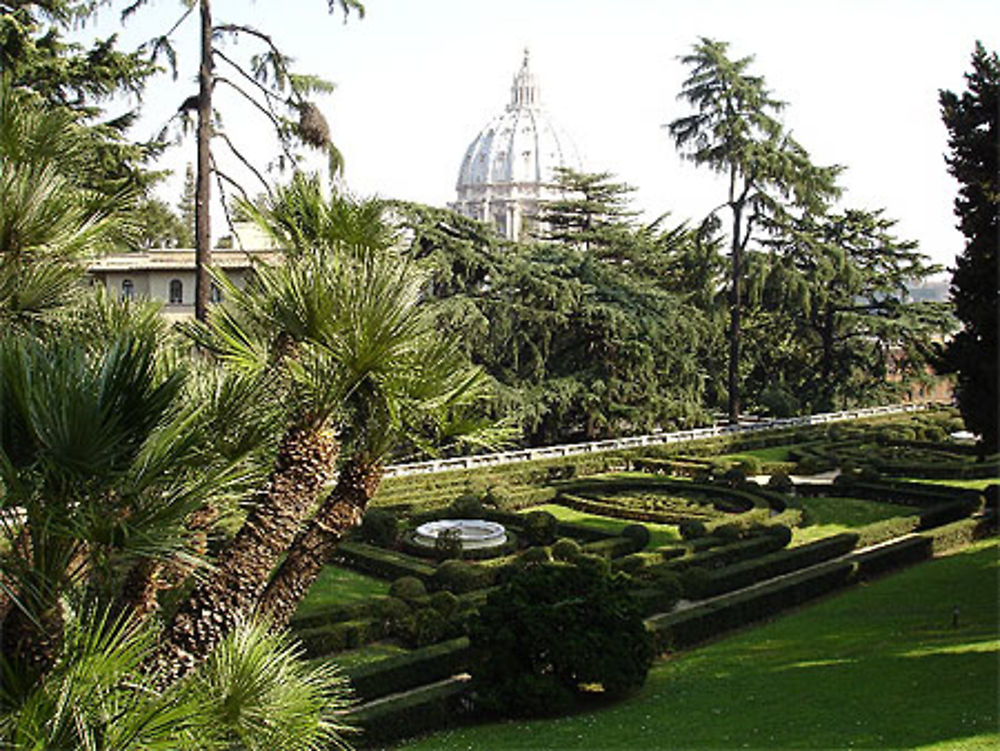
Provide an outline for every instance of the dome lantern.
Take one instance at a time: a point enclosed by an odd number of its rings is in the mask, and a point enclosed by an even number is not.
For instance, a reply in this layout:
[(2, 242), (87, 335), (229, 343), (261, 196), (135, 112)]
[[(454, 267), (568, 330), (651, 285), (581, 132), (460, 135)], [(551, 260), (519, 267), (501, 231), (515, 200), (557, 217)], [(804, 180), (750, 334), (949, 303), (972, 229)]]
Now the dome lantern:
[(525, 48), (523, 61), (519, 72), (515, 75), (511, 90), (511, 100), (507, 107), (507, 112), (522, 107), (540, 108), (540, 100), (538, 86), (534, 76), (529, 69), (529, 49)]

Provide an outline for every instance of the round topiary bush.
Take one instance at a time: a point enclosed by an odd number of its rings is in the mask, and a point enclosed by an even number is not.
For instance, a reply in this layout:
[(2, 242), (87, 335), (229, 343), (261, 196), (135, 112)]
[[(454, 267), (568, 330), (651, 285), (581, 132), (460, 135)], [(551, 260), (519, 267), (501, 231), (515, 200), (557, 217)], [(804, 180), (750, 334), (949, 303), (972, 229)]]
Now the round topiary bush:
[(712, 535), (727, 543), (732, 543), (740, 540), (743, 536), (743, 531), (739, 525), (734, 523), (727, 523), (717, 527), (712, 531)]
[(772, 474), (768, 480), (767, 487), (772, 490), (779, 492), (786, 493), (790, 492), (794, 486), (793, 482), (787, 473), (779, 471)]
[(391, 547), (397, 539), (399, 524), (396, 515), (387, 509), (375, 508), (369, 508), (364, 515), (359, 530), (359, 534), (364, 541), (370, 544), (382, 547)]
[[(389, 596), (375, 601), (374, 612), (376, 616), (386, 622), (392, 623), (406, 617), (410, 612), (410, 607), (405, 599), (395, 596)], [(416, 581), (423, 586), (421, 582), (414, 577), (407, 577)]]
[(683, 593), (683, 589), (680, 577), (676, 572), (662, 565), (647, 567), (639, 572), (640, 578), (651, 586), (661, 591), (665, 596), (661, 603), (661, 607), (670, 607), (680, 599)]
[(521, 564), (528, 565), (543, 563), (547, 563), (552, 561), (552, 555), (551, 551), (548, 547), (542, 546), (540, 547), (532, 547), (525, 550), (519, 555), (517, 559)]
[(433, 608), (446, 620), (450, 619), (458, 610), (460, 602), (457, 596), (452, 592), (445, 590), (441, 590), (432, 594), (429, 599), (429, 604)]
[(650, 533), (647, 527), (641, 524), (629, 524), (622, 529), (620, 535), (632, 541), (633, 545), (633, 550), (636, 552), (643, 550), (649, 544), (651, 537)]
[(788, 526), (781, 524), (771, 524), (773, 525), (768, 525), (763, 528), (763, 533), (780, 540), (783, 547), (788, 545), (791, 541), (793, 535), (792, 531)]
[(636, 554), (631, 554), (619, 559), (614, 562), (613, 567), (616, 570), (621, 571), (629, 575), (633, 575), (641, 571), (646, 565), (646, 560), (643, 556)]
[(447, 626), (447, 621), (437, 610), (431, 607), (425, 607), (417, 610), (399, 624), (399, 635), (411, 648), (417, 648), (436, 643), (445, 637)]
[(413, 576), (403, 576), (392, 582), (389, 593), (391, 597), (397, 598), (409, 602), (427, 596), (427, 591), (424, 582), (418, 578)]
[(582, 551), (578, 542), (570, 538), (560, 538), (551, 546), (551, 550), (553, 558), (560, 561), (570, 561)]
[(727, 486), (735, 488), (745, 484), (747, 479), (747, 475), (743, 468), (739, 466), (732, 467), (724, 472), (721, 479)]
[(761, 465), (759, 460), (755, 457), (751, 456), (740, 458), (739, 467), (743, 472), (745, 477), (757, 475), (761, 473)]
[(466, 492), (453, 501), (449, 507), (449, 515), (458, 518), (480, 518), (484, 512), (484, 507), (481, 498), (477, 495), (472, 493)]
[(507, 584), (492, 593), (469, 628), (473, 655), (472, 669), (482, 708), (500, 715), (533, 716), (566, 712), (597, 686), (603, 697), (614, 698), (642, 686), (653, 656), (652, 641), (624, 578), (592, 568), (552, 564), (529, 567), (515, 574)]
[(431, 578), (431, 583), (435, 590), (447, 590), (455, 594), (462, 594), (489, 586), (489, 574), (482, 567), (457, 560), (448, 560), (438, 566)]
[(557, 520), (551, 513), (543, 511), (533, 511), (525, 514), (524, 527), (524, 536), (529, 545), (534, 546), (552, 545), (556, 537)]
[(434, 548), (435, 556), (438, 560), (445, 560), (461, 558), (463, 550), (460, 530), (452, 528), (441, 530), (435, 540)]
[(691, 540), (707, 536), (707, 529), (704, 523), (698, 520), (684, 520), (679, 525), (679, 532), (683, 540)]
[(582, 552), (573, 558), (572, 564), (577, 567), (587, 569), (591, 569), (606, 574), (610, 574), (611, 570), (609, 559), (603, 556), (595, 554)]

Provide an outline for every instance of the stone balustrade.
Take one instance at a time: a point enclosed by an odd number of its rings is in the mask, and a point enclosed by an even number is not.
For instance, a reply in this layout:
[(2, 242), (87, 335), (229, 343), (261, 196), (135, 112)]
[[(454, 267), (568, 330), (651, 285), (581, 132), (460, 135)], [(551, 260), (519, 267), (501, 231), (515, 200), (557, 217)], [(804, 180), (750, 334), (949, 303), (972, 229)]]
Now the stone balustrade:
[(661, 432), (644, 435), (582, 443), (566, 444), (444, 459), (391, 465), (386, 468), (385, 477), (435, 473), (452, 470), (491, 466), (528, 461), (676, 443), (719, 436), (808, 426), (884, 415), (920, 411), (929, 405), (909, 403), (874, 407), (788, 418), (762, 420), (735, 425), (728, 424), (670, 432)]

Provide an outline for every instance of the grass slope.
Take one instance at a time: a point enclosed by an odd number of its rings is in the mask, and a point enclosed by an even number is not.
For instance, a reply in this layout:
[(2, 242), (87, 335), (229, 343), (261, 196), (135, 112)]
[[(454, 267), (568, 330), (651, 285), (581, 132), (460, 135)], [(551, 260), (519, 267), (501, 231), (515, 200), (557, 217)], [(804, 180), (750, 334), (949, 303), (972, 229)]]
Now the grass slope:
[(295, 612), (299, 616), (308, 616), (327, 609), (333, 606), (353, 603), (366, 600), (373, 596), (388, 594), (390, 583), (333, 565), (327, 565), (322, 571)]
[[(561, 521), (573, 523), (614, 534), (618, 534), (626, 526), (634, 522), (589, 514), (555, 504), (545, 504), (526, 509), (524, 513), (532, 511), (547, 511)], [(664, 545), (675, 543), (681, 539), (679, 534), (677, 525), (671, 525), (652, 523), (643, 523), (651, 533), (650, 542), (647, 547), (651, 549)]]
[(899, 505), (844, 497), (794, 498), (789, 505), (803, 510), (803, 523), (793, 530), (792, 546), (803, 544), (844, 532), (850, 532), (869, 524), (895, 517), (912, 515), (916, 510)]
[[(654, 666), (644, 688), (630, 700), (595, 711), (547, 721), (507, 722), (439, 733), (402, 747), (408, 749), (710, 749), (755, 748), (869, 749), (910, 748), (964, 751), (1000, 748), (998, 721), (998, 541), (992, 540), (950, 557), (940, 559), (847, 592), (735, 636)], [(952, 628), (952, 608), (959, 607), (959, 627)]]

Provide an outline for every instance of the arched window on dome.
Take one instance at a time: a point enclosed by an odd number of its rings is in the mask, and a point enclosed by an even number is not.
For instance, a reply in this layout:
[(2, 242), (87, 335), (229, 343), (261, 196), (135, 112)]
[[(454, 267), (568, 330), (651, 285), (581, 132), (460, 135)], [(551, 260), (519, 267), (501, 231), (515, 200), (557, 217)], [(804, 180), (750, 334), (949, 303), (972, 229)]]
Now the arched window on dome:
[(178, 305), (183, 303), (183, 284), (181, 280), (177, 279), (172, 279), (169, 284), (169, 303)]

